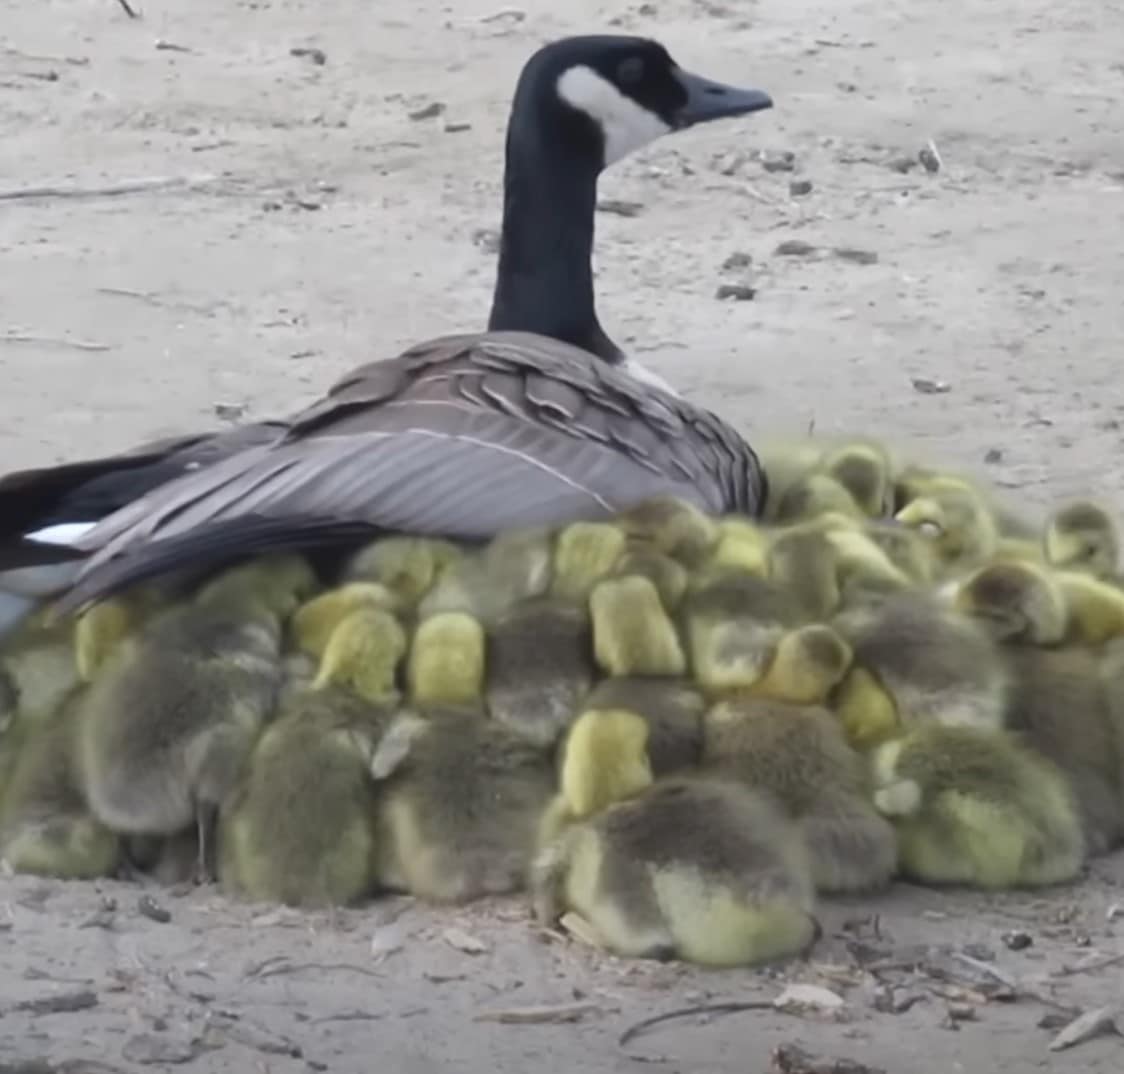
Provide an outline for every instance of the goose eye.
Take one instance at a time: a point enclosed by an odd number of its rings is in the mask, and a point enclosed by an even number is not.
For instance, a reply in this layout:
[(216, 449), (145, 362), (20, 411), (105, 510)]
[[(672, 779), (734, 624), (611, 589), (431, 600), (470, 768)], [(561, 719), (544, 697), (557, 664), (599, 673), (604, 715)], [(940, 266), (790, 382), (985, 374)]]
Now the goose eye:
[(636, 55), (622, 61), (617, 69), (617, 82), (624, 87), (638, 84), (644, 76), (644, 60)]
[(943, 535), (944, 531), (942, 526), (936, 522), (931, 520), (927, 520), (920, 523), (918, 527), (918, 532), (924, 537), (930, 539), (938, 538)]

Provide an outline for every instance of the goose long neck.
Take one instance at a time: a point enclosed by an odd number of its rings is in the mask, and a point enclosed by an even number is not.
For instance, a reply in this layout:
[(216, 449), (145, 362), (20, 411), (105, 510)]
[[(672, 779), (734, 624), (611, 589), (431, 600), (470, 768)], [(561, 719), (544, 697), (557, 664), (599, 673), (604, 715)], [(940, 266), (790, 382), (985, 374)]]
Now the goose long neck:
[(488, 329), (536, 332), (580, 347), (612, 363), (621, 362), (624, 356), (602, 330), (596, 315), (592, 266), (596, 191), (599, 168), (592, 162), (578, 159), (540, 137), (530, 139), (509, 137), (506, 158), (503, 219), (497, 277)]

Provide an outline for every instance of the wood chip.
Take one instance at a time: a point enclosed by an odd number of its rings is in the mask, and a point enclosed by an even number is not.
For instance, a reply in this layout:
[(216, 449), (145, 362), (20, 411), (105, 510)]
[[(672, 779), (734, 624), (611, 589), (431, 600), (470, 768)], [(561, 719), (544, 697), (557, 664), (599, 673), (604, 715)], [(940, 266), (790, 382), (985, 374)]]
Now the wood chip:
[(567, 911), (559, 920), (558, 924), (565, 932), (579, 942), (597, 950), (605, 950), (601, 938), (594, 928), (585, 918), (573, 911)]
[(457, 927), (452, 927), (444, 930), (442, 934), (444, 941), (452, 947), (466, 954), (476, 955), (485, 953), (490, 950), (489, 945), (477, 937)]
[(159, 924), (168, 924), (172, 918), (171, 912), (157, 902), (155, 898), (147, 893), (138, 897), (137, 910), (140, 915)]
[(1087, 1012), (1079, 1016), (1057, 1034), (1049, 1045), (1049, 1050), (1057, 1052), (1105, 1035), (1119, 1035), (1120, 1031), (1117, 1021), (1119, 1009), (1112, 1006), (1105, 1006)]
[(561, 1024), (577, 1022), (589, 1014), (605, 1012), (607, 1008), (604, 1003), (580, 1002), (564, 1004), (531, 1006), (496, 1010), (482, 1012), (474, 1017), (474, 1021), (518, 1025), (541, 1024)]
[(73, 1013), (97, 1006), (98, 1000), (97, 994), (87, 988), (16, 1003), (11, 1009), (14, 1011), (40, 1015), (60, 1013)]
[(844, 999), (835, 992), (819, 986), (807, 984), (794, 984), (787, 987), (773, 1002), (777, 1009), (789, 1011), (802, 1008), (811, 1008), (823, 1011), (833, 1011), (841, 1009), (845, 1004)]

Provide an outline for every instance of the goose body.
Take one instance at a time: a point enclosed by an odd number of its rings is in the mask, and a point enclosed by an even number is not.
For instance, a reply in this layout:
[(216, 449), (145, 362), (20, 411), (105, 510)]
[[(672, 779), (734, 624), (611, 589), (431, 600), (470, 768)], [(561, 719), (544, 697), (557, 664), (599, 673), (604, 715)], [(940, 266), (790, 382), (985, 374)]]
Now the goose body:
[(60, 557), (83, 556), (61, 606), (72, 609), (138, 581), (184, 566), (203, 568), (267, 550), (356, 541), (390, 529), (465, 539), (484, 539), (504, 529), (604, 517), (656, 494), (680, 497), (711, 513), (756, 513), (764, 498), (764, 477), (751, 447), (717, 416), (683, 399), (631, 363), (604, 332), (595, 312), (591, 264), (597, 179), (603, 168), (656, 137), (694, 124), (772, 107), (767, 94), (717, 84), (683, 71), (657, 42), (632, 37), (571, 37), (543, 47), (526, 63), (517, 85), (506, 141), (503, 227), (495, 293), (487, 332), (437, 338), (355, 369), (315, 403), (257, 442), (149, 487), (75, 538)]

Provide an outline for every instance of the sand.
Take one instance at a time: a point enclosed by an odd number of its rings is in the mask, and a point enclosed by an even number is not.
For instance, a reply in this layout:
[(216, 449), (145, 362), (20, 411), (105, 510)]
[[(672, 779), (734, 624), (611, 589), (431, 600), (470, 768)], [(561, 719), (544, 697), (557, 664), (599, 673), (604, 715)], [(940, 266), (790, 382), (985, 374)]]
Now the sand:
[[(547, 37), (612, 29), (658, 35), (685, 67), (773, 92), (774, 112), (662, 141), (604, 177), (597, 252), (602, 319), (612, 335), (661, 374), (756, 437), (768, 432), (863, 430), (984, 473), (1026, 506), (1091, 492), (1124, 506), (1120, 375), (1124, 213), (1124, 16), (1105, 3), (993, 0), (989, 3), (667, 0), (643, 4), (393, 0), (136, 0), (145, 17), (131, 22), (115, 0), (0, 0), (0, 466), (5, 470), (120, 449), (149, 437), (290, 412), (352, 366), (429, 336), (481, 326), (490, 297), (506, 102), (522, 60)], [(824, 938), (810, 959), (776, 971), (713, 973), (620, 962), (532, 928), (520, 901), (441, 911), (395, 902), (329, 916), (234, 905), (213, 892), (151, 891), (171, 920), (143, 915), (137, 887), (0, 878), (0, 1071), (371, 1071), (796, 1071), (789, 1044), (824, 1057), (823, 1072), (845, 1058), (890, 1072), (1120, 1070), (1124, 1041), (1109, 1035), (1057, 1053), (1047, 1047), (1065, 1012), (1120, 1001), (1124, 986), (1120, 919), (1124, 859), (1097, 860), (1082, 884), (1046, 893), (991, 896), (900, 887), (888, 896), (823, 903)], [(832, 989), (843, 1001), (838, 1010), (757, 1011), (669, 1024), (621, 1049), (617, 1036), (647, 1015), (712, 1000), (771, 1000), (793, 981)], [(943, 165), (933, 173), (916, 161), (931, 138)], [(717, 299), (723, 283), (753, 288), (752, 300)], [(65, 1010), (45, 1013), (33, 1001), (61, 996)], [(8, 199), (14, 191), (48, 187), (53, 196)]]

